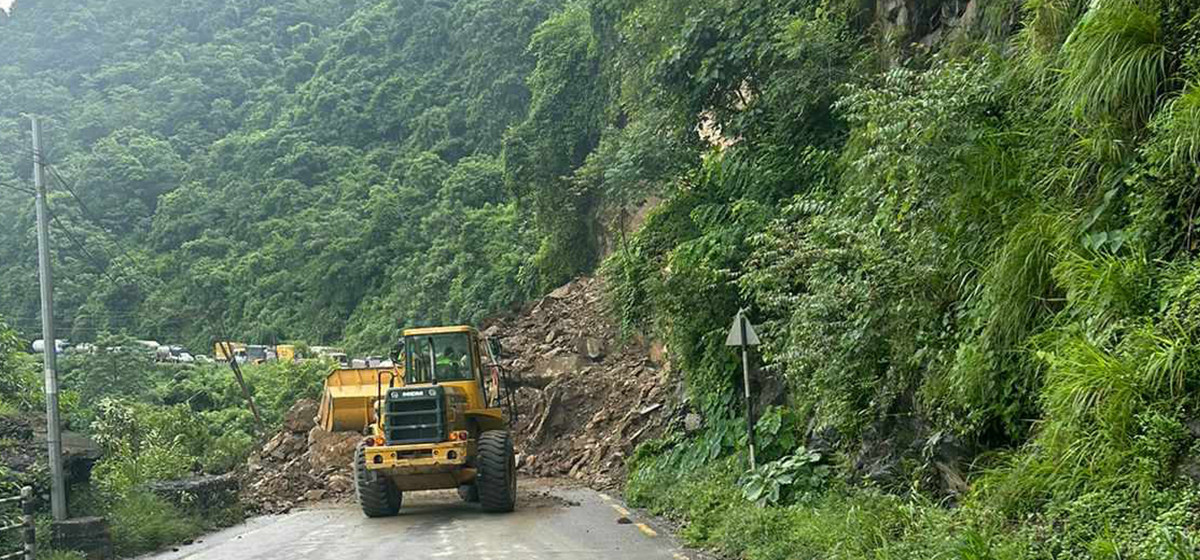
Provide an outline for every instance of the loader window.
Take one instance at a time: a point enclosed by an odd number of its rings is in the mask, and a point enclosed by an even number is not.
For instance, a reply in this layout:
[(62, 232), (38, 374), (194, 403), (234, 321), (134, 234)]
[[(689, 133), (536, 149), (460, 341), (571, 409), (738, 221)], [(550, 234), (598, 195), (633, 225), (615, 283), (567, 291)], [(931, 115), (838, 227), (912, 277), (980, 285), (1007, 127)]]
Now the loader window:
[(438, 382), (470, 380), (474, 378), (473, 364), (467, 333), (450, 333), (447, 334), (412, 336), (406, 338), (406, 384), (431, 383), (435, 378)]

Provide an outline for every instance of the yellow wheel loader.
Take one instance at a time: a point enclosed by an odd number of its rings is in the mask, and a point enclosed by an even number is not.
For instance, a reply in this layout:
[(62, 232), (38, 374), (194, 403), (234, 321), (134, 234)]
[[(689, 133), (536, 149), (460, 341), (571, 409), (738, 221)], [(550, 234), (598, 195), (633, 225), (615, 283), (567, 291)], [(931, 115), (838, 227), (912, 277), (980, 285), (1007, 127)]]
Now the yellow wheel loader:
[(321, 424), (328, 429), (356, 429), (365, 425), (364, 438), (356, 450), (354, 465), (357, 499), (368, 518), (398, 514), (405, 491), (457, 488), (464, 501), (479, 502), (485, 512), (512, 512), (516, 503), (516, 470), (513, 445), (506, 418), (511, 419), (514, 409), (505, 374), (497, 365), (495, 346), (469, 326), (456, 326), (405, 330), (394, 368), (364, 368), (336, 370), (328, 377), (320, 411)]

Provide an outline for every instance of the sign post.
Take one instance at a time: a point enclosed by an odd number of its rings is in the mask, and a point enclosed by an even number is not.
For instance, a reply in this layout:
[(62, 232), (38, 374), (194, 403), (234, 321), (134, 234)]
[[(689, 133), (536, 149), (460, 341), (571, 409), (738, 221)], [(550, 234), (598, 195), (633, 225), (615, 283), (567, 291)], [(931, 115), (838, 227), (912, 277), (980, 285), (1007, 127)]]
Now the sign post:
[(745, 309), (740, 309), (736, 315), (730, 329), (726, 342), (727, 346), (740, 346), (742, 360), (747, 429), (748, 433), (749, 458), (751, 470), (756, 467), (755, 450), (754, 424), (750, 386), (750, 375), (748, 353), (750, 346), (757, 346), (760, 342), (757, 334), (745, 316)]

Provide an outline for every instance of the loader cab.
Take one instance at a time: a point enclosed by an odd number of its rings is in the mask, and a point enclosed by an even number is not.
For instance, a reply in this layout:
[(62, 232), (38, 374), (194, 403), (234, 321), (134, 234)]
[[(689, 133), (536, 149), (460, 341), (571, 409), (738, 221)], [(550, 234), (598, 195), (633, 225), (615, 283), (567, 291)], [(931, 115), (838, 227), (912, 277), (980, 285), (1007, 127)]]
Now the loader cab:
[(404, 386), (446, 384), (460, 387), (466, 393), (470, 409), (485, 408), (488, 401), (478, 332), (469, 326), (408, 329), (403, 334)]

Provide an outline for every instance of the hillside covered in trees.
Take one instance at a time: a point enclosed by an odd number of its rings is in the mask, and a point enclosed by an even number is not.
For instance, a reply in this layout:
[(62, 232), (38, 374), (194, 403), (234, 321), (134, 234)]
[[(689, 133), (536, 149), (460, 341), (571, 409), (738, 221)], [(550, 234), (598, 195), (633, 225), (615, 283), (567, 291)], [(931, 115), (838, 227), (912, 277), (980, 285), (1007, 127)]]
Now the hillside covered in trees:
[[(336, 342), (382, 354), (402, 325), (474, 321), (590, 272), (604, 276), (610, 309), (627, 332), (664, 340), (704, 428), (643, 446), (631, 462), (628, 498), (685, 522), (689, 540), (747, 558), (1197, 559), (1200, 481), (1200, 232), (1200, 9), (1193, 0), (284, 0), (18, 0), (0, 25), (0, 311), (27, 338), (37, 335), (37, 305), (27, 112), (48, 116), (60, 331), (75, 341), (113, 332), (207, 347), (215, 337)], [(736, 355), (723, 345), (729, 319), (743, 306), (762, 326), (764, 344), (758, 368), (765, 466), (746, 474)]]

